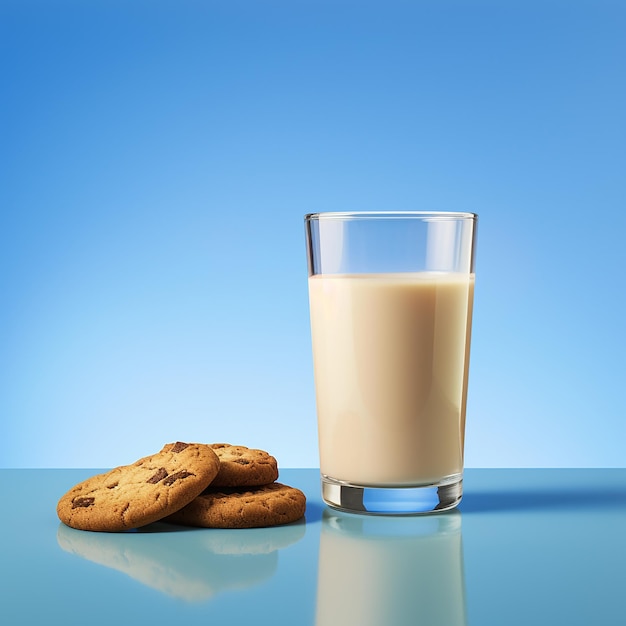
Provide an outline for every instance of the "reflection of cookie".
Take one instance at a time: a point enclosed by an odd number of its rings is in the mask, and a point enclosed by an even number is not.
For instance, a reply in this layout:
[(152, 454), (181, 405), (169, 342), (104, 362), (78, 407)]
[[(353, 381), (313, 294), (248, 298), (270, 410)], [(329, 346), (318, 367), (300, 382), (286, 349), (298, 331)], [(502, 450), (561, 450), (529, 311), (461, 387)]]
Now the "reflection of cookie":
[[(204, 545), (210, 532), (151, 532), (158, 523), (135, 533), (86, 533), (60, 524), (57, 535), (58, 543), (63, 550), (108, 568), (122, 572), (143, 584), (170, 596), (191, 602), (205, 601), (220, 593), (245, 588), (262, 583), (275, 575), (278, 565), (278, 550), (252, 554), (244, 553), (236, 556), (214, 553)], [(231, 542), (238, 542), (237, 537), (244, 540), (249, 534), (234, 530), (217, 532), (222, 537), (222, 533), (231, 533)], [(292, 531), (300, 526), (271, 529), (277, 531)], [(266, 528), (257, 531), (267, 533)]]
[(210, 445), (220, 459), (220, 468), (217, 476), (212, 483), (211, 487), (237, 487), (266, 485), (275, 481), (278, 477), (278, 470), (276, 458), (261, 450), (221, 443)]
[(139, 527), (161, 519), (186, 505), (207, 487), (217, 474), (220, 460), (208, 445), (178, 443), (168, 444), (158, 453), (141, 459), (131, 465), (118, 467), (108, 472), (94, 476), (73, 487), (58, 501), (57, 512), (60, 520), (73, 528), (96, 531), (120, 531)]
[(90, 533), (72, 529), (64, 524), (59, 524), (56, 541), (63, 550), (98, 564), (124, 573), (136, 580), (163, 593), (188, 601), (204, 601), (224, 592), (242, 589), (265, 582), (277, 572), (279, 551), (298, 542), (305, 536), (306, 524), (294, 524), (269, 528), (238, 529), (200, 532), (172, 532), (182, 528), (157, 522), (131, 533)]
[(181, 510), (168, 517), (166, 521), (185, 525), (216, 528), (248, 528), (273, 526), (293, 522), (303, 517), (307, 500), (301, 490), (278, 483), (273, 483), (268, 485), (252, 488), (214, 489), (212, 486)]

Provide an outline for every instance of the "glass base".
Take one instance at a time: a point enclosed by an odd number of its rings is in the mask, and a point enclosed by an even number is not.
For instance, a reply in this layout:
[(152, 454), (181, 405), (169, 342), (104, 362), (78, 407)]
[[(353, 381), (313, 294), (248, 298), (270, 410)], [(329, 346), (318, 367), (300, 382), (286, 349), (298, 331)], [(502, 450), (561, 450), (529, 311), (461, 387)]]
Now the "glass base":
[(382, 487), (362, 486), (334, 479), (322, 474), (321, 479), (322, 496), (326, 504), (334, 508), (349, 512), (388, 515), (406, 515), (442, 512), (456, 507), (462, 499), (462, 473), (450, 476), (435, 484), (405, 487)]

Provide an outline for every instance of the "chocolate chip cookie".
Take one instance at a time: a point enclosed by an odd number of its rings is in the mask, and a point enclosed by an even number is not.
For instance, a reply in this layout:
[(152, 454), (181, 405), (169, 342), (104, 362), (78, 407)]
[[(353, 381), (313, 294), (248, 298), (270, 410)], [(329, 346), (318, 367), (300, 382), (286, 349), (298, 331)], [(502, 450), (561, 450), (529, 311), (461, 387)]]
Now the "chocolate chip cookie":
[(265, 527), (285, 524), (296, 521), (305, 516), (306, 500), (304, 493), (298, 489), (279, 483), (250, 488), (229, 488), (219, 489), (212, 486), (182, 509), (171, 515), (163, 521), (184, 525), (211, 528), (244, 528)]
[(278, 468), (276, 459), (263, 450), (248, 448), (244, 446), (220, 443), (210, 445), (219, 458), (220, 466), (218, 474), (212, 483), (211, 487), (247, 487), (264, 485), (272, 483), (278, 478)]
[(140, 527), (161, 519), (183, 507), (199, 495), (217, 475), (220, 467), (220, 461), (210, 446), (203, 444), (177, 442), (166, 445), (159, 453), (141, 459), (131, 465), (117, 467), (107, 472), (92, 477), (76, 485), (61, 497), (56, 508), (60, 520), (70, 527), (82, 530), (116, 532)]

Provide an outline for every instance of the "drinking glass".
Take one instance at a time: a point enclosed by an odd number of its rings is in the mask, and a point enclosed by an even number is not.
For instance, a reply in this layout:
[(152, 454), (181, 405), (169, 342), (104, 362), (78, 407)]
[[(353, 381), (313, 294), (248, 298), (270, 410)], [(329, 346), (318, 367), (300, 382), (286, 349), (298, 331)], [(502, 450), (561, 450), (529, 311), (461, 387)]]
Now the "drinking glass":
[(413, 212), (366, 212), (314, 213), (305, 216), (310, 311), (322, 494), (327, 505), (348, 511), (387, 514), (406, 514), (448, 510), (461, 501), (470, 342), (474, 286), (474, 258), (477, 218), (475, 213)]

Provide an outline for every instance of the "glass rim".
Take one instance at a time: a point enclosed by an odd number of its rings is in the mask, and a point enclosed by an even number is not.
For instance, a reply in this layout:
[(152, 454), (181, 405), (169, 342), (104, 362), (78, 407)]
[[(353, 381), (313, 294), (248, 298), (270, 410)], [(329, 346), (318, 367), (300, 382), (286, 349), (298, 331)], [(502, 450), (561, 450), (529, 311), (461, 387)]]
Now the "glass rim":
[(467, 220), (476, 221), (478, 218), (478, 214), (472, 212), (430, 211), (419, 211), (356, 211), (334, 212), (318, 212), (306, 214), (304, 218), (306, 222), (325, 220), (355, 220), (362, 219), (366, 220), (387, 219), (418, 219), (435, 221), (436, 220), (449, 220), (453, 221), (457, 220)]

